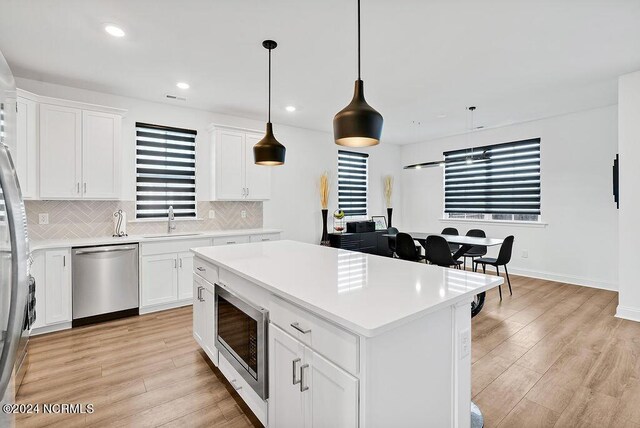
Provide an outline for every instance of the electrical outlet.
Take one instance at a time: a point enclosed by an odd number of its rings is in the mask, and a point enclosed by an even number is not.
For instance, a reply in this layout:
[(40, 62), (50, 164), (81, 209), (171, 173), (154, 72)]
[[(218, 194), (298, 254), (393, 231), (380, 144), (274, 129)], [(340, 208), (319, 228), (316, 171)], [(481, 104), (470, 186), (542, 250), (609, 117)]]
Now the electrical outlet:
[(471, 345), (470, 330), (466, 329), (459, 333), (460, 343), (460, 358), (461, 360), (466, 358), (470, 355), (471, 351)]
[(522, 258), (528, 258), (528, 250), (522, 250)]
[(49, 223), (49, 217), (48, 213), (39, 213), (38, 217), (40, 226), (41, 225), (48, 225)]
[(241, 218), (244, 218), (242, 219), (246, 218), (247, 215), (246, 210), (242, 210), (241, 213)]
[(215, 219), (215, 211), (213, 210), (209, 210), (209, 211), (208, 215), (209, 219)]

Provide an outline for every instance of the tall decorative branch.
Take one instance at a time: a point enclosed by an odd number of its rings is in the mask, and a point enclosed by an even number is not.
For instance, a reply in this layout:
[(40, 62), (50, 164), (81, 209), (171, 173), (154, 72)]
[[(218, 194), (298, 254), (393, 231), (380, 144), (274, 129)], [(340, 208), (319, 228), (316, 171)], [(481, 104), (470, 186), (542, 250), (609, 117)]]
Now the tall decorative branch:
[(387, 208), (391, 208), (392, 207), (392, 203), (393, 185), (394, 180), (393, 176), (389, 175), (388, 175), (384, 177), (384, 194)]
[(328, 209), (329, 197), (329, 177), (328, 172), (325, 171), (320, 177), (320, 184), (319, 188), (320, 192), (320, 201), (322, 209)]

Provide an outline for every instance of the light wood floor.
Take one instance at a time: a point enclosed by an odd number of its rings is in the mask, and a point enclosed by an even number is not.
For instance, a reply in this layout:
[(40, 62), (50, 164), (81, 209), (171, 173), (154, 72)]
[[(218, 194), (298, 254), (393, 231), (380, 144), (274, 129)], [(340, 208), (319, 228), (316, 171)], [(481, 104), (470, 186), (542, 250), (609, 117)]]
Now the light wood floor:
[[(499, 302), (497, 290), (489, 292), (484, 310), (473, 320), (472, 389), (474, 400), (484, 412), (487, 427), (640, 427), (640, 324), (614, 318), (618, 295), (613, 292), (521, 277), (511, 276), (515, 294), (510, 297), (504, 285), (504, 300)], [(191, 308), (174, 310), (32, 338), (30, 343), (31, 363), (18, 397), (19, 403), (94, 403), (96, 410), (92, 415), (34, 415), (18, 418), (18, 427), (62, 426), (66, 428), (89, 426), (249, 427), (257, 423), (221, 375), (208, 364), (191, 335)]]

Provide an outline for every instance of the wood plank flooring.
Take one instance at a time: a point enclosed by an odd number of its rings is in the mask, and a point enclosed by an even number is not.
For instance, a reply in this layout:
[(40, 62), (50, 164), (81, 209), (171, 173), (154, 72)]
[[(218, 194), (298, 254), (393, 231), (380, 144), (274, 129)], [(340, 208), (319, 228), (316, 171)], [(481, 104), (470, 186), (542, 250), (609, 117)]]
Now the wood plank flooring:
[[(512, 276), (514, 296), (509, 296), (505, 286), (504, 300), (500, 302), (496, 289), (489, 292), (483, 311), (473, 321), (472, 364), (472, 396), (484, 413), (487, 427), (640, 427), (640, 324), (614, 318), (618, 293), (542, 280)], [(30, 365), (17, 399), (19, 403), (94, 403), (95, 413), (87, 415), (25, 415), (18, 418), (17, 427), (62, 426), (66, 428), (90, 426), (151, 427), (250, 427), (259, 425), (218, 370), (213, 368), (191, 336), (191, 309), (187, 307), (32, 338), (30, 344)]]

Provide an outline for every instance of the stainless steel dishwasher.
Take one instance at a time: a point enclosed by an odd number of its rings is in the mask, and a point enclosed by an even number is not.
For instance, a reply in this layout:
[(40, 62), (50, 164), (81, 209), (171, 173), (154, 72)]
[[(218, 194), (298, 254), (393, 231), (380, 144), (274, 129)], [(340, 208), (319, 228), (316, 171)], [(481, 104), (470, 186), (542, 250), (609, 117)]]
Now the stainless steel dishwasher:
[(72, 312), (73, 316), (72, 327), (138, 314), (139, 303), (138, 260), (138, 244), (119, 244), (105, 246), (74, 248), (72, 254)]

